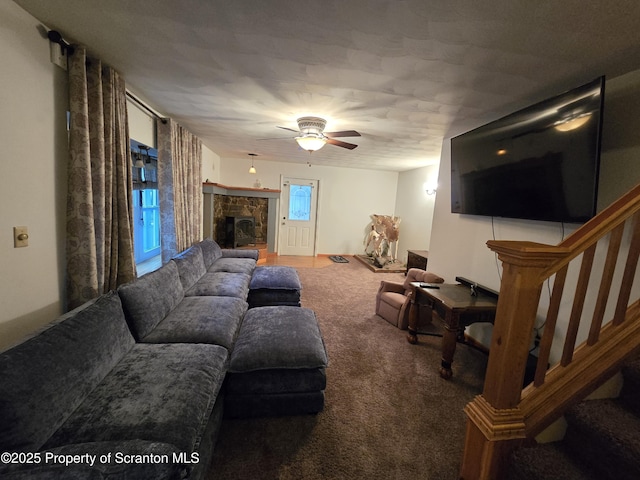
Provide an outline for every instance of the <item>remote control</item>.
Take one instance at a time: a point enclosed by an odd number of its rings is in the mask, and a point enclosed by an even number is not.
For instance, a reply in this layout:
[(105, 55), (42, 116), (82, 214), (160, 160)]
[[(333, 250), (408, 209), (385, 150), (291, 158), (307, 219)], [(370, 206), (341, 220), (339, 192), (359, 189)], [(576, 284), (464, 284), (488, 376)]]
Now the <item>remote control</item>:
[(440, 287), (438, 285), (430, 283), (420, 283), (420, 287), (422, 288), (426, 288), (439, 289)]

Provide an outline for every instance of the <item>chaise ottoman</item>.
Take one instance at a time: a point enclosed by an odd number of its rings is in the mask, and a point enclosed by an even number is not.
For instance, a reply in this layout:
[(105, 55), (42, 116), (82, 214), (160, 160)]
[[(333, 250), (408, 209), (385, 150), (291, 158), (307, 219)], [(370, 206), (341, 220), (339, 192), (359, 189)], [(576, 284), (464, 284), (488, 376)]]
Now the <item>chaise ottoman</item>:
[(250, 308), (266, 306), (276, 306), (281, 305), (296, 306), (300, 306), (300, 293), (302, 287), (296, 269), (288, 266), (268, 265), (270, 266), (257, 266), (253, 273), (249, 285), (249, 291), (247, 301)]
[(313, 310), (301, 307), (285, 306), (267, 306), (254, 308), (247, 311), (231, 356), (225, 384), (225, 416), (233, 418), (311, 414), (320, 412), (324, 406), (324, 390), (326, 386), (326, 369), (328, 359), (323, 339)]

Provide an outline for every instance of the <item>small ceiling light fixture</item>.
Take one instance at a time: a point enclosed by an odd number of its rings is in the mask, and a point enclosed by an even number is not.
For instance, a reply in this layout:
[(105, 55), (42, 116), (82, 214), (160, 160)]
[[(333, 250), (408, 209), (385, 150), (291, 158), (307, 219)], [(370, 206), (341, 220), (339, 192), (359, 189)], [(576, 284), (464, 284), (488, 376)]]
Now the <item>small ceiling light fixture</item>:
[(254, 153), (250, 153), (247, 155), (251, 156), (252, 162), (251, 161), (251, 166), (249, 169), (249, 173), (254, 174), (258, 173), (257, 172), (255, 167), (254, 166), (254, 158), (258, 155)]
[[(140, 150), (140, 152), (136, 152), (135, 157), (134, 167), (144, 169), (145, 167), (145, 163), (150, 163), (149, 155), (148, 151), (151, 147), (146, 146), (139, 143), (138, 147)], [(145, 150), (145, 153), (142, 153), (142, 150)]]
[(145, 167), (144, 162), (140, 153), (138, 152), (136, 152), (135, 157), (136, 155), (136, 159), (134, 163), (134, 167), (137, 168), (141, 168), (141, 169)]

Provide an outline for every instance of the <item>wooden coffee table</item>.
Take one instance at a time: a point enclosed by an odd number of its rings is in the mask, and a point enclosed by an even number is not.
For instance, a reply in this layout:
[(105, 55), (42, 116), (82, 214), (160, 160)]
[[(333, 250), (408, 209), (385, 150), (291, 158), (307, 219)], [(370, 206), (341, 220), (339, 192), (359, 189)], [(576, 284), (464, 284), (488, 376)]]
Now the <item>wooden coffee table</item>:
[(440, 372), (441, 378), (448, 379), (452, 377), (452, 364), (457, 342), (464, 341), (464, 333), (465, 327), (473, 323), (482, 322), (494, 322), (497, 303), (497, 296), (491, 291), (483, 287), (475, 289), (476, 294), (472, 296), (470, 286), (461, 284), (438, 284), (438, 288), (422, 288), (419, 282), (412, 282), (413, 293), (410, 307), (408, 333), (407, 339), (409, 343), (414, 344), (418, 342), (417, 322), (419, 308), (429, 308), (436, 312), (443, 323), (444, 331), (442, 342), (442, 358)]

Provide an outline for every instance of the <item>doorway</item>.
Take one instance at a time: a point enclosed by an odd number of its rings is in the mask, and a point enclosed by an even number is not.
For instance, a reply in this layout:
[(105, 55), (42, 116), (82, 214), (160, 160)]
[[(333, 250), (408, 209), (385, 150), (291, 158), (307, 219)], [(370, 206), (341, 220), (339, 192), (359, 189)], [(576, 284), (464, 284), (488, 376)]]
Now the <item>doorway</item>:
[(316, 228), (318, 193), (319, 180), (314, 180), (284, 177), (282, 183), (280, 209), (279, 248), (279, 255), (315, 256), (316, 238)]

